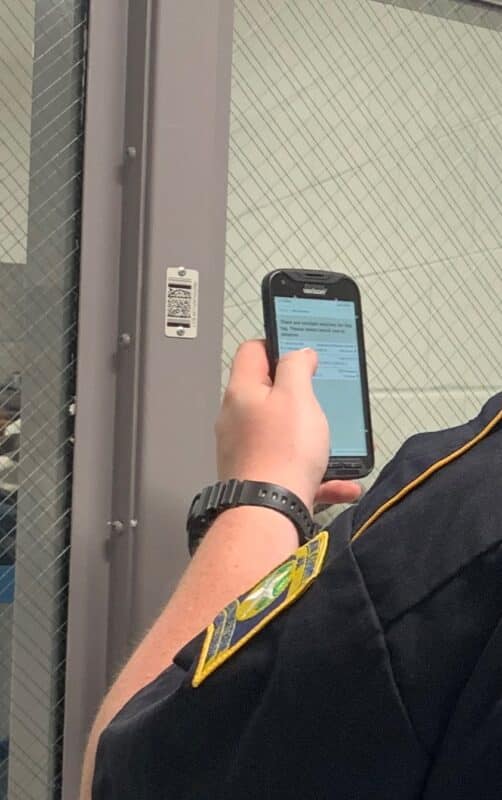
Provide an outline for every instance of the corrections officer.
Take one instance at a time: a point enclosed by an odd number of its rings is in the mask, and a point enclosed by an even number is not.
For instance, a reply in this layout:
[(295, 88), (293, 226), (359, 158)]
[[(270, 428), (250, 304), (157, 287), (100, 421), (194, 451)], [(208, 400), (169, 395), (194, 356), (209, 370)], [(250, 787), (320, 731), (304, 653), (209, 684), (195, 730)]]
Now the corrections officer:
[(282, 357), (272, 386), (263, 343), (249, 342), (239, 349), (217, 426), (219, 478), (226, 486), (202, 494), (190, 510), (191, 546), (197, 551), (174, 596), (112, 687), (95, 721), (84, 765), (81, 800), (242, 800), (298, 798), (305, 800), (444, 800), (501, 800), (502, 780), (502, 393), (491, 399), (474, 421), (447, 431), (415, 436), (403, 446), (362, 500), (337, 518), (328, 532), (312, 533), (308, 514), (317, 502), (353, 501), (359, 494), (357, 484), (335, 482), (320, 486), (328, 456), (328, 425), (311, 389), (317, 356), (307, 349)]

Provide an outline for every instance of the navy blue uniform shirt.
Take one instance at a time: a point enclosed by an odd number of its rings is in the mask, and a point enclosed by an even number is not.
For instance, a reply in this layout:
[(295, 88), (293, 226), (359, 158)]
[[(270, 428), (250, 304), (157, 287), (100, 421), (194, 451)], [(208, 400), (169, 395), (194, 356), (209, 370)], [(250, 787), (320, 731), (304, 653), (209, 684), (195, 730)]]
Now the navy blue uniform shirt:
[(331, 527), (328, 548), (320, 573), (294, 602), (283, 608), (194, 688), (193, 681), (207, 634), (201, 634), (179, 653), (173, 665), (129, 701), (103, 733), (98, 747), (92, 800), (231, 800), (286, 799), (319, 800), (501, 800), (502, 784), (502, 394), (491, 398), (476, 420), (451, 430), (414, 436), (401, 448), (360, 503), (338, 517)]

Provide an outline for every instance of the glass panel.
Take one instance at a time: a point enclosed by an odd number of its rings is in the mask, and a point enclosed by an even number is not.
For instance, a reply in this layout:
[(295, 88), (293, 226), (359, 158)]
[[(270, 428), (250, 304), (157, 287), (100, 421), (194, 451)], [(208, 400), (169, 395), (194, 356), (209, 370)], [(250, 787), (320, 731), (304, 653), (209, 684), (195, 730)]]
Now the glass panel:
[(371, 480), (406, 437), (415, 432), (452, 425), (472, 415), (489, 396), (499, 390), (502, 365), (502, 89), (502, 9), (482, 4), (437, 0), (388, 3), (365, 0), (273, 0), (236, 0), (234, 39), (223, 366), (227, 368), (239, 341), (263, 333), (258, 283), (268, 270), (286, 266), (330, 269), (348, 273), (358, 281), (362, 294), (378, 466)]
[(10, 0), (0, 0), (0, 106), (1, 122), (0, 153), (0, 263), (25, 263), (28, 227), (28, 195), (33, 62), (34, 22), (35, 7), (33, 2), (13, 4)]
[(72, 445), (71, 401), (73, 396), (78, 274), (78, 243), (82, 138), (83, 44), (87, 4), (78, 0), (43, 0), (16, 2), (0, 0), (0, 799), (58, 797), (65, 665), (65, 639)]

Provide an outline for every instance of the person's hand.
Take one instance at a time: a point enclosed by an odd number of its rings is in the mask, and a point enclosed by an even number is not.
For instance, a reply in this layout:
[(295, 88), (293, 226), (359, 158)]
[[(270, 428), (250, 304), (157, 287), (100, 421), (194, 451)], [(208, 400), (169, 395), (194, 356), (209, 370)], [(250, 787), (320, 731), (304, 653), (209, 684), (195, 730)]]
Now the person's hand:
[(317, 367), (317, 354), (309, 349), (288, 353), (278, 361), (274, 383), (270, 380), (268, 364), (264, 343), (260, 341), (248, 341), (240, 347), (234, 360), (230, 378), (216, 425), (218, 468), (219, 480), (227, 480), (233, 478), (266, 481), (281, 485), (298, 495), (312, 512), (314, 503), (352, 502), (361, 495), (361, 487), (357, 483), (346, 481), (331, 481), (320, 486), (327, 466), (329, 453), (329, 432), (327, 420), (315, 396), (311, 381)]

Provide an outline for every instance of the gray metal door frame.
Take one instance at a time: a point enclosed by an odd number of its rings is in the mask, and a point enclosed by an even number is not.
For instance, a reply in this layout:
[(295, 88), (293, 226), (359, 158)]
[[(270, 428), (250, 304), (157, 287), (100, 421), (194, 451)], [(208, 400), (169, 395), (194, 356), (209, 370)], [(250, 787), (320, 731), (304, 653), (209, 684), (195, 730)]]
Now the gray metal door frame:
[[(63, 778), (63, 800), (77, 797), (82, 757), (90, 725), (104, 693), (125, 658), (168, 598), (187, 561), (184, 521), (188, 504), (197, 487), (215, 477), (213, 423), (219, 403), (220, 391), (233, 0), (134, 0), (127, 4), (119, 0), (90, 0), (85, 147), (76, 426), (69, 606)], [(164, 333), (166, 267), (180, 264), (200, 270), (199, 334), (195, 340), (168, 339)]]
[[(131, 576), (133, 601), (127, 628), (111, 657), (113, 668), (155, 618), (174, 588), (188, 559), (185, 529), (186, 512), (192, 496), (202, 484), (213, 481), (215, 472), (213, 424), (220, 401), (230, 96), (233, 19), (233, 0), (214, 0), (209, 4), (193, 0), (158, 0), (153, 5), (152, 68), (145, 224), (143, 315), (142, 328), (138, 442), (136, 460), (136, 509), (138, 527), (128, 535), (135, 537)], [(199, 270), (199, 333), (195, 340), (165, 337), (165, 283), (166, 267), (180, 265)]]
[(107, 521), (111, 519), (111, 500), (113, 484), (113, 441), (116, 383), (115, 358), (117, 338), (120, 247), (123, 190), (121, 172), (123, 163), (127, 17), (127, 5), (121, 0), (93, 1), (90, 5), (87, 63), (87, 89), (81, 242), (80, 312), (79, 317), (73, 496), (71, 533), (63, 769), (63, 798), (74, 800), (78, 794), (83, 753), (90, 726), (106, 687), (109, 575), (109, 565), (106, 547)]

